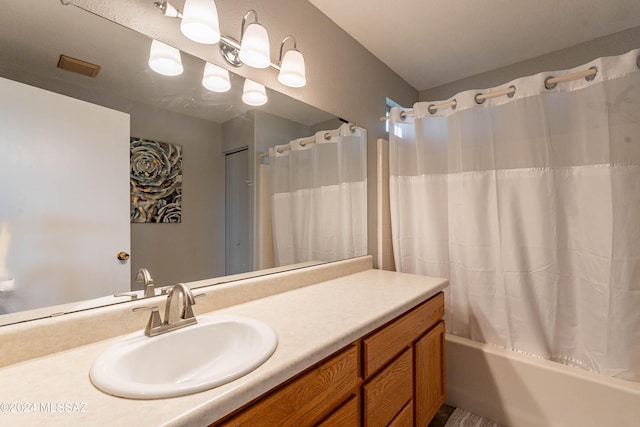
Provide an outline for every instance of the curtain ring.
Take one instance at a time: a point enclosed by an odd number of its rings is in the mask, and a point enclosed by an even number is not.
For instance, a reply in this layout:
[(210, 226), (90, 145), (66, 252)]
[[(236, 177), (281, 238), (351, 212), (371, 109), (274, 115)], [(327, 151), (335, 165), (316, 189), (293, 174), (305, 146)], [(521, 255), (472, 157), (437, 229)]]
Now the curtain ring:
[(549, 83), (549, 79), (550, 80), (554, 78), (554, 76), (548, 76), (544, 81), (544, 85), (547, 90), (550, 90), (556, 87), (557, 85), (557, 83)]
[(405, 111), (401, 111), (399, 115), (399, 116), (402, 121), (406, 120), (407, 114), (407, 112)]
[(477, 105), (478, 104), (483, 104), (486, 100), (486, 98), (479, 99), (478, 97), (482, 95), (482, 93), (477, 93), (474, 98)]
[(324, 138), (326, 141), (330, 141), (331, 137), (330, 132), (329, 134), (328, 132), (324, 134)]
[(595, 73), (589, 76), (586, 76), (585, 79), (586, 81), (590, 81), (589, 82), (594, 80), (598, 73), (598, 68), (594, 66), (593, 66), (588, 69), (596, 71), (595, 72)]
[(452, 110), (456, 110), (457, 106), (457, 101), (456, 99), (453, 99), (452, 103), (453, 101), (452, 107), (451, 105)]
[(511, 85), (509, 88), (514, 90), (512, 92), (507, 94), (507, 95), (509, 98), (513, 98), (515, 95), (516, 91), (516, 87), (515, 85)]
[(428, 112), (431, 114), (435, 114), (437, 111), (438, 110), (435, 104), (430, 104), (428, 107)]

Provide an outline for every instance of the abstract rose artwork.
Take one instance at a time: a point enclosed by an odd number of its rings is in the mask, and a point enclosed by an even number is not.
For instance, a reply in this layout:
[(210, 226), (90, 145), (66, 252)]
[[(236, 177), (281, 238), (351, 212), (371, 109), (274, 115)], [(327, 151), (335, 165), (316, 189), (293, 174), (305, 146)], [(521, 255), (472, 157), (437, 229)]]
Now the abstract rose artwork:
[(130, 188), (131, 192), (130, 221), (134, 223), (181, 223), (182, 176), (182, 148), (178, 145), (136, 138), (130, 138)]

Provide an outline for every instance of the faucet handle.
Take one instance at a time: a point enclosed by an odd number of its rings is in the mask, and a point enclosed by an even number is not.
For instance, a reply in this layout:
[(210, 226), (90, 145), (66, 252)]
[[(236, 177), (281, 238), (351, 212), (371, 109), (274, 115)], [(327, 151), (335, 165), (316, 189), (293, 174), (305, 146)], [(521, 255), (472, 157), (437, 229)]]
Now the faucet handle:
[(119, 293), (112, 295), (115, 297), (122, 297), (126, 296), (130, 297), (132, 301), (137, 299), (138, 298), (138, 294), (134, 291), (135, 292), (125, 292)]
[(132, 311), (136, 312), (137, 311), (145, 311), (150, 310), (151, 314), (149, 320), (145, 329), (145, 335), (152, 336), (152, 330), (159, 327), (163, 324), (159, 311), (157, 304), (156, 306), (146, 306), (133, 308)]
[(132, 309), (133, 312), (142, 311), (158, 311), (158, 307), (157, 305), (155, 306), (146, 306), (136, 307)]

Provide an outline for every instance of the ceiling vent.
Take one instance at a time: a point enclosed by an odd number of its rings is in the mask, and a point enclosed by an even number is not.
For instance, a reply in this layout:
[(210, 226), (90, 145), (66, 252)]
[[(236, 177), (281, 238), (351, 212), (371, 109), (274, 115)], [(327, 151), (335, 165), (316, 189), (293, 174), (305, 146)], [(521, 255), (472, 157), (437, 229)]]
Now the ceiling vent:
[(100, 70), (100, 66), (98, 65), (64, 55), (60, 55), (59, 61), (57, 67), (62, 69), (80, 74), (91, 77), (95, 77)]

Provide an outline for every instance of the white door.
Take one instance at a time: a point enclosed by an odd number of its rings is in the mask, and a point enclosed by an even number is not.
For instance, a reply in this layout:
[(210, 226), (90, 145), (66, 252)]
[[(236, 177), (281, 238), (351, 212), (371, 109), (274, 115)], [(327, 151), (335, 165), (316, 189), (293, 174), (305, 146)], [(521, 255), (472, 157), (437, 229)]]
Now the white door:
[(225, 222), (226, 254), (225, 259), (226, 275), (241, 273), (252, 270), (252, 256), (249, 237), (251, 229), (250, 224), (251, 217), (249, 213), (251, 197), (248, 164), (248, 149), (227, 154), (225, 160), (225, 199), (226, 217)]
[(51, 92), (0, 78), (0, 223), (10, 236), (8, 253), (0, 253), (0, 266), (5, 262), (6, 271), (0, 273), (15, 279), (15, 290), (3, 294), (1, 310), (7, 312), (30, 309), (99, 297), (130, 289), (129, 263), (120, 261), (116, 257), (119, 251), (129, 252), (129, 115)]

